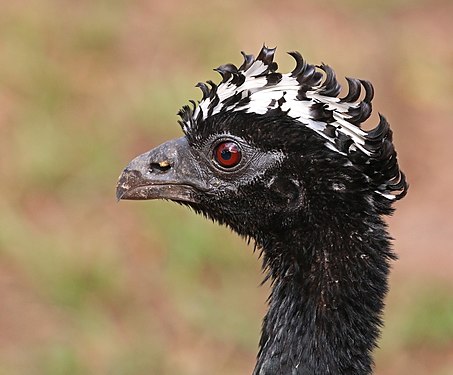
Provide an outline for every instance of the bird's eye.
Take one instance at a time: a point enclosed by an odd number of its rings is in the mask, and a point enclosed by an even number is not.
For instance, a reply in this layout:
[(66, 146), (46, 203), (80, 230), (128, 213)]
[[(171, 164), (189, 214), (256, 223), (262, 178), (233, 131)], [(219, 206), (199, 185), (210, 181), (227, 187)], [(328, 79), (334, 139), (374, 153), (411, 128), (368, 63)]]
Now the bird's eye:
[(240, 160), (241, 162), (242, 155), (241, 151), (239, 147), (235, 142), (229, 141), (224, 141), (216, 146), (213, 151), (213, 156), (215, 161), (222, 167), (227, 168), (231, 168), (239, 164)]

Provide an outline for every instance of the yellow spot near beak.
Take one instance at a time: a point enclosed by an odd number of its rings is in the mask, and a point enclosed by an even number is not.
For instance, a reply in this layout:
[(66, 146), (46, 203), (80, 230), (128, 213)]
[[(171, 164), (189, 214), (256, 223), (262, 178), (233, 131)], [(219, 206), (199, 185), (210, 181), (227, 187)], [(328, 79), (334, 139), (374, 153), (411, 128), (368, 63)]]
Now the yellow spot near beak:
[(165, 160), (166, 161), (159, 162), (159, 166), (163, 168), (168, 167), (170, 165), (169, 161)]

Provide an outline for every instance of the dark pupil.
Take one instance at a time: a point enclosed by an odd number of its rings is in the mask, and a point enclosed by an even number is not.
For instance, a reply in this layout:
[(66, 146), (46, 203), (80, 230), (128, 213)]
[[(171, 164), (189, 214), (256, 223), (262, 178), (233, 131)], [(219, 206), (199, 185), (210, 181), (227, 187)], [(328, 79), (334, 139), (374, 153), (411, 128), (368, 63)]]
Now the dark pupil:
[(221, 155), (222, 159), (227, 160), (229, 160), (231, 158), (232, 154), (229, 149), (225, 149), (221, 151)]

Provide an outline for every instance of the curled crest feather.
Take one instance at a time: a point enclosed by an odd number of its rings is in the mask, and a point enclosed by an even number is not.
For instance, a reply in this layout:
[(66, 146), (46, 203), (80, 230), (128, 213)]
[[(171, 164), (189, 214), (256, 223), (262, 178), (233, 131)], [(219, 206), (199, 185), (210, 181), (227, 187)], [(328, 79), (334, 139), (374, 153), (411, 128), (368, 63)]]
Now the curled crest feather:
[(263, 46), (257, 57), (242, 52), (243, 62), (239, 68), (232, 64), (224, 64), (215, 69), (221, 76), (222, 80), (218, 85), (211, 81), (196, 84), (202, 90), (202, 99), (196, 104), (192, 101), (192, 107), (186, 105), (179, 112), (181, 126), (186, 136), (197, 132), (197, 128), (202, 127), (206, 119), (219, 113), (238, 112), (252, 113), (265, 116), (270, 111), (280, 110), (283, 116), (289, 116), (314, 132), (323, 139), (326, 147), (346, 157), (354, 167), (359, 168), (368, 178), (376, 193), (389, 200), (401, 199), (406, 193), (408, 186), (404, 175), (399, 168), (395, 151), (392, 141), (392, 132), (388, 123), (383, 116), (379, 115), (380, 121), (376, 127), (368, 131), (362, 128), (361, 124), (369, 118), (372, 112), (372, 102), (374, 91), (372, 84), (366, 80), (347, 78), (348, 90), (344, 97), (339, 97), (341, 87), (332, 68), (325, 64), (315, 66), (306, 62), (299, 52), (289, 52), (296, 64), (291, 72), (283, 74), (277, 71), (278, 66), (274, 59), (275, 49)]

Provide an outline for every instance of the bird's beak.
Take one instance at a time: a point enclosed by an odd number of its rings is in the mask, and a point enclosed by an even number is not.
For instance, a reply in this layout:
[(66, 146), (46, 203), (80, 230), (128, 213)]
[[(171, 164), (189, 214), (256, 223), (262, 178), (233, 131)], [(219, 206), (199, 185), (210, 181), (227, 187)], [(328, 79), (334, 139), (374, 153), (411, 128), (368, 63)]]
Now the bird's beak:
[(118, 200), (125, 199), (134, 200), (167, 199), (180, 202), (186, 202), (197, 203), (197, 197), (199, 192), (204, 190), (200, 173), (195, 162), (195, 158), (192, 154), (188, 143), (185, 137), (181, 137), (167, 142), (133, 159), (120, 175), (116, 190), (116, 195)]

